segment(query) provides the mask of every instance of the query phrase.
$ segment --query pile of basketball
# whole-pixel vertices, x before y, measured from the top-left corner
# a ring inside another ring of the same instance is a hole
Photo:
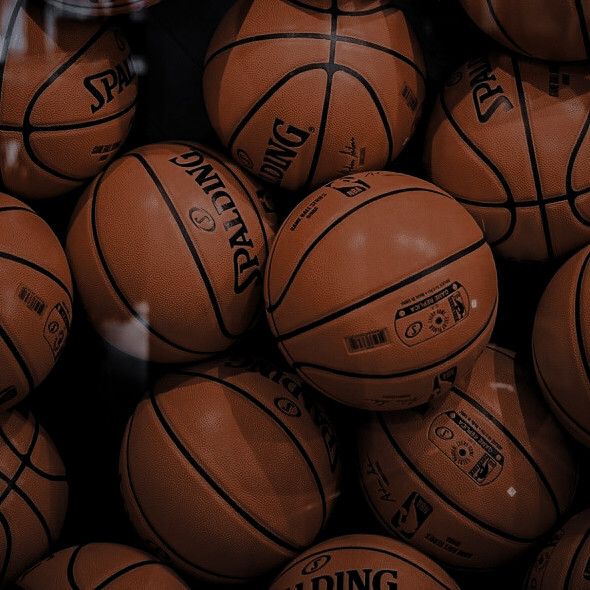
[[[219,26],[206,57],[204,83],[208,116],[227,154],[187,141],[147,145],[118,155],[132,124],[137,97],[137,77],[127,41],[114,22],[91,17],[140,9],[155,0],[0,0],[0,178],[6,194],[0,195],[0,495],[0,580],[27,589],[188,587],[168,566],[190,579],[228,585],[273,578],[271,590],[458,589],[446,570],[488,571],[540,550],[548,535],[569,518],[577,481],[576,453],[569,436],[590,446],[590,140],[590,78],[583,60],[590,58],[590,18],[580,3],[460,0],[474,22],[507,48],[473,58],[449,78],[432,112],[423,154],[428,180],[386,171],[411,138],[424,105],[427,76],[420,48],[403,12],[386,0],[238,0]],[[122,494],[131,522],[153,555],[119,545],[97,544],[63,550],[40,562],[58,538],[67,506],[67,479],[56,449],[36,420],[13,408],[48,375],[67,342],[74,296],[79,297],[94,328],[110,345],[138,359],[169,366],[130,416],[119,459]],[[519,261],[566,260],[541,299],[532,339],[536,378],[508,352],[490,344],[498,308],[498,282],[494,255]],[[572,518],[531,567],[527,589],[581,588],[590,556],[590,511]],[[356,462],[359,485],[383,529],[383,536],[361,534],[330,539],[315,546],[340,499],[342,462]],[[36,201],[85,187],[70,223],[65,249],[34,209]],[[239,345],[260,321],[261,309],[287,365],[280,366]],[[328,414],[333,401],[356,409],[357,432],[337,432]],[[280,224],[273,203],[292,190],[305,196]],[[358,457],[346,457],[338,437],[350,439]]]

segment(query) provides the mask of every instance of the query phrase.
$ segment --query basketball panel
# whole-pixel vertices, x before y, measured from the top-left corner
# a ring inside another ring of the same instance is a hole
[[[206,109],[214,129],[224,145],[228,146],[238,127],[252,110],[259,106],[270,103],[274,109],[268,130],[268,136],[260,140],[266,143],[274,137],[272,123],[277,119],[285,124],[308,130],[299,119],[303,116],[303,122],[320,118],[325,88],[325,76],[320,68],[329,61],[330,43],[325,39],[291,38],[282,38],[243,44],[212,58],[206,65],[203,82]],[[275,147],[293,147],[289,143]],[[269,64],[269,55],[274,56],[273,62]]]
[[[220,487],[257,521],[293,545],[304,546],[313,541],[322,528],[322,498],[313,474],[297,446],[278,422],[285,423],[279,418],[274,420],[263,410],[242,394],[219,383],[197,377],[180,383],[172,390],[156,390],[158,404],[166,419],[195,461],[199,463]],[[248,392],[248,383],[240,380],[241,390]],[[267,397],[254,390],[254,397]]]
[[[485,234],[486,239],[491,246],[496,246],[499,250],[502,242],[509,240],[513,230],[513,224],[517,222],[516,218],[518,214],[518,210],[512,210],[508,207],[499,207],[469,203],[461,199],[460,202],[472,216]]]
[[[53,72],[50,81],[42,85],[29,106],[25,122],[35,128],[60,125],[85,124],[113,117],[133,105],[137,95],[137,77],[130,59],[130,49],[126,39],[118,28],[108,28],[88,45],[88,42],[71,56],[57,72]],[[61,34],[67,34],[67,29]]]
[[[172,442],[155,416],[149,402],[143,402],[136,411],[131,427],[128,451],[129,478],[132,483],[136,498],[141,504],[143,512],[159,536],[178,553],[196,566],[188,569],[185,561],[179,560],[172,552],[171,557],[178,566],[194,573],[199,572],[199,566],[208,571],[197,574],[204,579],[227,578],[250,578],[260,576],[293,556],[293,552],[277,545],[246,521],[203,479]],[[220,535],[220,529],[224,525],[228,528]],[[164,479],[156,474],[168,474]]]
[[[30,392],[30,386],[22,370],[13,353],[1,336],[0,338],[0,366],[2,366],[2,374],[0,378],[0,408],[4,410],[11,407],[22,400]]]
[[[556,203],[551,203],[547,205],[546,209],[550,231],[552,245],[556,256],[560,256],[574,252],[580,248],[590,243],[590,217],[586,218],[584,214],[586,209],[590,214],[590,194],[586,193],[576,199],[572,206],[568,201]]]
[[[381,427],[372,419],[371,424],[364,427],[359,452],[359,466],[363,491],[371,509],[388,532],[437,560],[448,565],[468,570],[492,568],[509,561],[516,555],[527,550],[533,541],[521,543],[496,535],[473,522],[469,516],[452,508],[439,493],[426,487],[411,468],[394,452]]]
[[[378,170],[386,166],[397,140],[389,129],[389,120],[378,111],[382,107],[381,102],[375,103],[365,80],[359,81],[347,72],[339,71],[332,76],[328,111],[325,120],[325,129],[316,168],[310,182],[312,187],[334,179],[366,170]]]
[[[78,547],[72,547],[60,551],[51,555],[28,570],[23,575],[18,581],[19,586],[26,590],[58,590],[61,588],[68,587],[68,565],[73,553]]]

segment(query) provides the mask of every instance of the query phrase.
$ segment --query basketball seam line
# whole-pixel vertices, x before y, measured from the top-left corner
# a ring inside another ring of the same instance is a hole
[[[10,212],[15,211],[21,211],[36,214],[34,211],[27,207],[23,206],[8,206],[4,207],[0,207],[0,213]]]
[[[317,551],[313,553],[306,553],[305,557],[292,563],[279,574],[277,579],[289,571],[293,568],[318,556],[331,552],[352,550],[353,551],[361,550],[378,553],[399,559],[401,561],[420,571],[437,583],[445,590],[453,590],[440,580],[433,574],[418,564],[412,561],[408,558],[396,552],[380,548],[360,545],[353,545],[351,546],[344,545],[340,546],[327,548],[323,551]]]
[[[9,19],[6,33],[4,39],[4,43],[0,52],[0,100],[1,102],[4,89],[4,80],[5,70],[9,52],[10,45],[18,16],[24,2],[24,0],[17,0],[13,8],[13,11]],[[4,185],[4,181],[2,173],[2,166],[0,166],[0,184]]]
[[[543,191],[531,126],[523,83],[518,59],[512,55],[511,59],[517,90],[518,100],[522,118],[530,165],[536,192],[536,197],[539,203],[539,208],[548,257],[552,259],[555,257],[554,247],[553,246],[549,221],[543,196]]]
[[[448,198],[447,194],[440,191],[425,188],[415,187],[409,187],[401,189],[397,189],[376,195],[357,205],[334,220],[317,236],[300,257],[298,257],[298,261],[275,302],[271,304],[270,284],[269,280],[267,292],[268,300],[267,311],[270,315],[279,308],[285,298],[298,273],[302,267],[305,261],[324,238],[334,229],[355,213],[360,210],[382,199],[389,197],[416,191],[421,191]],[[271,260],[269,263],[269,269],[271,263],[275,256],[271,256]]]
[[[497,310],[498,301],[496,300],[491,313],[485,324],[473,338],[456,351],[444,358],[430,365],[402,372],[389,374],[381,374],[359,373],[336,369],[310,363],[294,362],[293,367],[301,371],[302,367],[330,373],[343,376],[377,380],[384,379],[392,379],[401,377],[412,376],[430,370],[448,362],[462,353],[475,343],[487,330],[495,317]]]
[[[138,512],[147,527],[165,548],[178,559],[192,568],[198,570],[203,573],[223,580],[229,580],[245,582],[255,578],[235,577],[217,573],[200,566],[184,557],[171,545],[160,534],[148,518],[138,498],[133,482],[131,473],[130,460],[131,433],[135,417],[135,413],[131,417],[126,435],[126,441],[124,438],[123,444],[125,451],[125,464],[127,475],[127,482]]]
[[[564,581],[564,590],[570,590],[572,587],[571,583],[575,567],[586,542],[587,542],[590,537],[590,530],[587,530],[578,544],[570,562]]]
[[[533,343],[532,349],[533,355],[533,360],[537,375],[544,389],[546,394],[550,399],[564,415],[569,420],[581,431],[588,436],[590,436],[590,429],[580,423],[576,417],[572,415],[570,411],[565,408],[557,397],[553,393],[546,380],[537,361],[535,348]]]
[[[263,536],[278,546],[292,553],[296,554],[304,549],[302,545],[289,543],[271,531],[263,525],[254,517],[237,503],[230,495],[226,493],[223,489],[197,460],[193,457],[176,434],[165,418],[163,412],[157,403],[154,393],[150,392],[150,401],[155,416],[168,436],[187,461],[207,484],[216,492],[217,496],[232,508],[242,519],[248,523]]]
[[[362,11],[347,11],[343,10],[338,7],[335,10],[333,6],[329,8],[323,8],[307,4],[297,0],[285,0],[286,2],[313,12],[325,14],[335,14],[341,16],[366,16],[376,14],[380,12],[397,9],[395,2],[391,1],[375,8]]]
[[[583,0],[575,0],[575,4],[578,17],[579,21],[580,29],[583,39],[584,47],[587,59],[590,59],[590,32],[589,32],[586,20],[584,7],[582,1]]]
[[[486,245],[486,240],[482,239],[436,263],[411,275],[360,300],[314,321],[285,333],[276,336],[278,341],[283,341],[291,339],[304,333],[333,321],[397,291],[407,286],[440,270],[446,266],[463,258],[479,250]]]
[[[163,565],[155,559],[150,559],[128,565],[117,572],[113,574],[95,587],[94,590],[102,590],[110,584],[115,581],[121,578],[127,574],[138,569],[148,566],[153,565]]]
[[[206,148],[200,145],[180,142],[169,142],[173,145],[176,145],[186,147],[200,151],[207,155],[210,159],[214,160],[228,172],[240,186],[250,201],[257,217],[265,245],[266,257],[268,259],[270,247],[270,242],[262,216],[256,204],[256,199],[252,195],[246,186],[235,171],[230,168],[227,164]]]
[[[22,136],[23,146],[32,162],[40,169],[55,176],[60,179],[72,182],[79,182],[79,179],[75,179],[62,174],[48,166],[37,156],[30,142],[30,131],[33,127],[31,126],[30,119],[37,102],[44,92],[64,73],[91,47],[109,30],[110,25],[107,20],[103,25],[100,26],[94,34],[90,36],[86,42],[65,62],[58,67],[39,87],[29,102],[24,114]]]
[[[453,510],[481,528],[499,537],[518,543],[523,543],[530,544],[537,541],[540,537],[521,537],[513,535],[486,523],[457,504],[436,487],[412,462],[397,443],[390,431],[382,415],[380,413],[377,418],[381,427],[394,451],[417,478],[436,496],[445,503],[449,505]]]
[[[91,204],[90,221],[92,229],[94,248],[99,259],[100,265],[108,282],[132,317],[136,319],[147,331],[168,346],[177,350],[191,354],[202,355],[212,355],[217,354],[222,351],[208,352],[198,351],[182,347],[166,337],[154,328],[130,303],[117,283],[114,276],[108,266],[106,258],[100,244],[96,219],[96,209],[99,189],[105,177],[105,173],[102,173],[98,178],[94,187]]]
[[[6,445],[19,460],[25,463],[26,467],[38,475],[50,481],[67,481],[67,477],[65,474],[61,475],[56,475],[46,472],[32,463],[32,457],[27,453],[24,454],[19,451],[6,434],[3,428],[0,425],[0,437]],[[36,428],[39,423],[35,420]]]
[[[509,34],[499,19],[497,15],[491,0],[487,0],[487,4],[490,15],[492,18],[498,29],[508,42],[515,48],[520,52],[528,56],[531,56],[531,54],[522,48]]]
[[[162,182],[148,162],[141,154],[136,153],[131,156],[139,161],[155,185],[164,201],[176,224],[195,263],[208,294],[219,328],[225,338],[229,340],[234,340],[240,335],[231,333],[225,324],[222,311],[202,260],[192,239],[179,213]]]
[[[307,178],[301,190],[307,190],[314,184],[313,179],[314,179],[323,149],[323,144],[328,121],[334,75],[333,67],[335,59],[336,45],[334,37],[338,29],[338,16],[332,13],[330,18],[331,22],[330,43],[328,66],[326,70],[327,77],[323,104],[317,138]],[[332,10],[334,5],[337,0],[332,0]]]
[[[274,40],[309,39],[330,41],[334,40],[338,43],[357,45],[385,53],[408,65],[419,74],[425,84],[428,77],[416,63],[402,53],[395,50],[372,42],[357,38],[339,34],[331,35],[324,33],[300,33],[294,32],[292,33],[272,33],[260,35],[255,35],[237,40],[218,49],[206,58],[204,66],[206,69],[213,60],[220,55],[237,47],[253,43]]]
[[[91,121],[73,123],[37,126],[30,125],[27,127],[29,136],[36,133],[63,131],[68,131],[89,128],[101,125],[110,122],[119,118],[126,114],[137,106],[137,99],[134,99],[127,107],[110,115]],[[12,131],[23,132],[26,127],[20,126],[6,125],[0,124],[0,131]],[[79,179],[75,177],[67,177],[75,180]],[[84,180],[88,177],[82,177],[81,180]]]
[[[576,287],[575,300],[575,332],[583,367],[587,378],[590,382],[590,363],[588,359],[586,347],[582,330],[581,308],[582,298],[582,290],[583,284],[590,259],[590,252],[585,258],[580,269],[579,275]]]
[[[0,259],[4,259],[27,267],[33,270],[49,279],[58,286],[59,286],[66,295],[71,305],[73,302],[73,295],[65,284],[61,279],[51,272],[37,264],[27,259],[4,251],[0,251]]]
[[[26,453],[26,455],[30,456],[34,450],[39,436],[39,424],[35,421],[34,429]],[[16,484],[26,468],[26,466],[21,459],[21,463],[13,475],[10,480],[12,485]],[[4,580],[8,566],[10,562],[10,554],[12,550],[6,549],[5,560],[0,575],[0,582],[4,582]],[[6,488],[0,497],[0,504],[3,503],[13,490],[12,486],[7,484]],[[10,528],[8,521],[5,521],[9,530]]]
[[[194,372],[188,370],[177,370],[172,374],[198,377],[218,384],[229,389],[245,398],[270,418],[287,436],[292,442],[303,459],[312,475],[320,497],[322,505],[322,517],[320,526],[314,538],[321,532],[328,518],[328,512],[325,492],[321,478],[315,467],[312,460],[307,451],[289,427],[285,424],[270,410],[260,402],[246,390],[232,383],[213,376],[198,372]]]
[[[457,194],[453,192],[453,197],[461,203],[478,208],[495,208],[513,210],[523,208],[530,208],[539,206],[537,200],[514,201],[514,203],[502,202],[489,202],[475,201],[466,197]],[[590,187],[586,187],[584,190],[578,190],[568,191],[568,193],[544,198],[545,204],[549,205],[575,200],[581,196],[587,196],[590,191]],[[588,225],[588,220],[582,218],[581,221]]]
[[[503,424],[489,411],[484,406],[462,389],[454,385],[452,391],[477,410],[481,414],[495,425],[511,442],[527,461],[533,469],[546,489],[550,497],[555,512],[556,520],[561,516],[562,512],[556,494],[546,476],[537,462],[522,444],[507,427]]]
[[[6,543],[6,547],[5,547],[2,565],[0,571],[0,584],[4,584],[5,579],[9,565],[10,565],[12,550],[12,534],[9,523],[7,519],[4,514],[0,510],[0,523],[4,531]]]
[[[75,578],[75,573],[74,571],[75,563],[79,555],[82,550],[86,545],[80,545],[75,547],[68,561],[67,572],[67,576],[68,582],[72,588],[72,590],[81,590]]]
[[[590,226],[590,220],[585,219],[578,210],[576,204],[576,199],[582,194],[587,193],[589,189],[580,191],[573,188],[573,183],[574,167],[581,148],[587,136],[590,125],[590,113],[589,113],[577,139],[569,159],[566,171],[566,193],[572,213],[580,223],[586,226]]]
[[[504,242],[510,238],[514,231],[516,224],[516,218],[514,208],[514,204],[515,200],[509,183],[497,166],[491,160],[467,135],[459,125],[451,113],[446,103],[444,91],[440,93],[440,101],[441,107],[447,119],[459,137],[474,153],[497,179],[500,183],[505,193],[508,200],[506,205],[511,214],[510,219],[510,224],[504,235],[491,243],[492,246],[496,246]]]
[[[4,341],[4,342],[12,354],[28,384],[29,390],[33,390],[35,386],[35,380],[30,368],[15,343],[10,337],[2,325],[0,323],[0,340]]]

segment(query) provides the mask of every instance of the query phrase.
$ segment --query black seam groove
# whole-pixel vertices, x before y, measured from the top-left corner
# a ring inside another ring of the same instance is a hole
[[[426,83],[427,76],[414,61],[398,51],[367,41],[353,37],[335,34],[331,35],[324,33],[273,33],[261,35],[255,35],[237,40],[224,46],[217,50],[208,57],[205,63],[205,68],[218,56],[237,47],[249,44],[271,40],[309,39],[330,41],[333,39],[338,43],[358,45],[379,51],[391,56],[411,67],[421,78],[424,83]]]
[[[94,246],[100,262],[101,267],[109,283],[132,317],[136,319],[148,332],[169,346],[175,349],[192,354],[203,355],[210,355],[217,354],[219,351],[210,352],[198,351],[186,348],[172,341],[155,329],[130,303],[117,283],[109,267],[101,246],[98,234],[96,215],[96,210],[99,190],[105,177],[104,172],[98,179],[95,184],[92,196],[90,219],[92,230]]]
[[[467,511],[460,506],[440,490],[440,486],[437,486],[427,478],[419,468],[413,464],[409,457],[405,454],[397,443],[383,417],[380,413],[376,418],[393,450],[411,471],[429,490],[432,493],[457,512],[462,515],[481,528],[497,536],[516,543],[530,544],[538,540],[538,537],[522,537],[514,535],[488,524]]]
[[[4,342],[12,354],[20,368],[28,384],[29,390],[33,390],[35,386],[35,380],[30,368],[14,342],[10,337],[0,323],[0,340],[4,341]]]
[[[222,500],[226,503],[245,521],[261,534],[278,546],[292,553],[297,554],[304,548],[301,546],[287,542],[261,524],[229,495],[223,489],[204,468],[191,454],[181,441],[165,418],[163,413],[158,404],[154,394],[151,391],[149,399],[156,418],[170,439],[175,445],[187,461],[195,470],[199,475],[217,494]]]
[[[319,534],[327,520],[327,504],[326,497],[322,482],[320,477],[311,458],[301,443],[287,425],[282,422],[277,416],[246,390],[232,383],[216,377],[207,374],[189,370],[177,369],[173,374],[196,377],[213,382],[227,388],[246,399],[270,418],[290,439],[305,462],[314,480],[322,503],[322,518],[321,525],[317,533]]]
[[[514,55],[511,59],[517,90],[519,105],[523,122],[526,141],[536,194],[536,197],[539,204],[539,208],[546,245],[548,257],[553,259],[555,254],[551,236],[551,232],[543,194],[541,179],[534,144],[532,129],[529,116],[524,88],[518,59]]]
[[[113,574],[95,587],[94,590],[102,590],[110,584],[115,581],[121,578],[127,574],[138,569],[149,566],[153,565],[157,566],[161,566],[162,564],[156,560],[150,559],[152,560],[146,560],[129,565],[114,574]]]
[[[579,21],[581,31],[583,39],[586,56],[587,59],[590,59],[590,34],[585,14],[585,11],[582,0],[575,0],[576,9]]]
[[[298,273],[305,261],[311,254],[317,245],[333,230],[341,223],[358,211],[382,199],[389,197],[416,191],[424,192],[448,198],[448,194],[436,190],[418,187],[408,187],[403,189],[396,189],[385,193],[379,194],[357,205],[332,222],[328,227],[319,234],[305,251],[299,258],[295,267],[281,292],[273,304],[271,302],[270,293],[267,289],[268,304],[267,309],[268,314],[276,311],[283,301]]]
[[[153,534],[164,547],[170,553],[185,564],[192,568],[211,576],[224,580],[230,581],[234,583],[251,581],[249,578],[230,576],[209,570],[191,561],[183,556],[160,535],[148,518],[140,502],[132,479],[130,463],[130,455],[131,435],[135,416],[132,415],[128,428],[126,438],[123,443],[125,446],[125,466],[128,486],[133,498],[134,503],[143,521]]]
[[[389,1],[380,6],[370,9],[355,11],[349,11],[343,10],[338,7],[334,8],[333,4],[330,8],[323,8],[307,4],[305,2],[298,0],[283,0],[288,3],[308,10],[312,12],[342,16],[365,16],[377,14],[381,12],[385,12],[389,10],[398,10],[395,1]]]
[[[302,369],[310,369],[348,377],[373,380],[386,380],[415,375],[433,369],[450,361],[462,353],[475,343],[486,332],[493,321],[497,312],[498,301],[496,300],[491,313],[488,319],[484,325],[473,338],[456,351],[446,357],[431,364],[417,369],[389,374],[382,374],[360,373],[336,369],[315,364],[299,362],[292,363],[292,367],[303,373]]]
[[[291,339],[304,333],[333,321],[397,291],[402,288],[407,286],[442,269],[448,265],[461,259],[477,251],[486,245],[486,241],[483,238],[478,241],[438,262],[429,267],[415,273],[396,283],[378,291],[354,303],[298,328],[277,336],[277,340],[280,342]]]
[[[590,220],[583,217],[576,205],[576,198],[582,194],[587,193],[589,189],[574,190],[573,183],[574,167],[581,148],[587,136],[590,125],[590,113],[587,117],[578,137],[567,165],[566,178],[566,194],[565,196],[568,201],[572,213],[579,222],[587,227],[590,226]],[[549,202],[549,199],[545,199],[545,202]]]
[[[522,53],[530,57],[530,53],[525,50],[512,38],[503,25],[499,19],[494,8],[491,0],[487,0],[487,4],[490,15],[494,21],[498,29],[509,43],[521,53]]]
[[[510,211],[510,223],[504,235],[492,242],[491,245],[496,246],[508,240],[513,233],[516,226],[516,217],[515,200],[509,183],[499,169],[467,135],[461,128],[451,113],[445,100],[444,93],[440,93],[440,100],[441,107],[447,119],[455,131],[463,141],[475,154],[498,180],[503,188],[506,195],[507,201],[503,206]]]
[[[523,456],[531,466],[546,489],[550,497],[555,514],[557,520],[562,512],[556,494],[546,476],[538,464],[528,451],[504,424],[503,424],[490,412],[466,392],[457,386],[453,386],[452,390],[454,394],[461,398],[477,410],[481,414],[490,421],[504,434]]]
[[[247,188],[236,172],[229,167],[225,162],[203,146],[199,144],[195,144],[179,142],[170,142],[171,145],[176,145],[199,151],[201,152],[211,159],[215,161],[226,170],[239,185],[252,205],[258,220],[265,246],[266,257],[268,258],[270,243],[264,222],[256,201],[256,199]]]
[[[576,286],[575,299],[575,334],[578,345],[581,358],[587,381],[590,382],[590,364],[587,353],[587,349],[584,341],[582,321],[581,315],[582,311],[582,299],[583,285],[587,269],[590,262],[590,252],[585,258],[580,268],[578,279]]]
[[[224,320],[221,308],[206,270],[193,241],[183,222],[181,217],[167,191],[159,178],[147,161],[141,154],[135,153],[131,157],[135,158],[143,167],[157,188],[160,194],[167,206],[176,224],[195,263],[207,292],[220,330],[225,337],[229,340],[235,340],[240,334],[232,334],[228,329]]]
[[[347,551],[349,550],[356,551],[360,550],[393,557],[407,564],[421,572],[441,586],[443,590],[452,590],[444,582],[437,578],[430,572],[421,566],[400,554],[376,547],[357,545],[352,546],[342,545],[343,546],[332,547],[328,550],[323,552],[316,552],[306,555],[304,559],[300,559],[292,563],[279,574],[280,577],[295,567],[305,562],[311,562],[315,556],[322,555],[329,553],[340,551]],[[415,590],[418,590],[416,586]]]
[[[86,545],[80,545],[75,547],[68,561],[67,570],[67,578],[72,590],[81,590],[76,580],[74,571],[75,563],[80,553],[85,546]]]
[[[27,267],[45,276],[61,288],[68,298],[71,305],[73,301],[73,296],[64,282],[58,277],[46,269],[27,259],[6,252],[0,251],[0,259],[8,260]]]
[[[570,563],[564,580],[563,590],[569,590],[573,588],[572,583],[573,574],[579,558],[584,546],[590,537],[590,530],[587,530],[580,541],[573,555]]]

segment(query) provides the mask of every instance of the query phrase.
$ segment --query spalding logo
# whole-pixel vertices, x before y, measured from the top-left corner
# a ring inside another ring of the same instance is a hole
[[[504,93],[504,89],[498,82],[496,77],[492,72],[492,67],[488,60],[484,58],[480,58],[467,63],[468,67],[473,100],[475,107],[477,116],[480,123],[487,123],[496,112],[501,109],[506,112],[511,110],[515,107],[510,100]]]
[[[285,590],[350,590],[354,589],[363,590],[398,590],[398,572],[395,570],[376,570],[367,568],[362,570],[354,569],[338,571],[328,574],[311,577],[288,588]]]
[[[331,556],[326,554],[313,558],[310,562],[306,564],[302,570],[302,575],[309,575],[318,571],[327,565],[331,560]]]
[[[282,183],[285,174],[293,163],[302,147],[306,144],[313,130],[307,131],[286,123],[277,117],[273,125],[272,137],[269,139],[267,148],[260,171],[260,176],[270,183],[278,185]]]
[[[84,85],[96,101],[90,105],[92,115],[97,113],[114,100],[116,94],[122,94],[127,87],[129,87],[136,77],[136,74],[130,56],[123,61],[112,68],[84,78]]]
[[[220,219],[220,224],[228,235],[228,241],[233,253],[234,275],[234,292],[241,295],[250,285],[262,282],[262,277],[259,258],[254,254],[254,243],[250,237],[249,230],[225,184],[213,166],[215,160],[205,161],[205,155],[197,150],[192,150],[169,160],[173,164],[185,170],[186,174],[194,177],[195,181],[210,199],[214,210]],[[212,227],[212,223],[204,217],[200,220],[205,223],[206,227]]]

